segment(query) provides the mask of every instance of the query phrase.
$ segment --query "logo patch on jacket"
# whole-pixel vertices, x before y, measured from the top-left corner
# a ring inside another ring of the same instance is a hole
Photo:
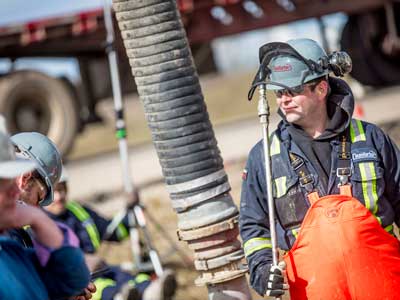
[[[242,180],[245,181],[247,180],[247,176],[248,172],[247,169],[244,169],[242,173]]]
[[[359,149],[354,149],[352,152],[352,158],[353,162],[366,161],[378,161],[378,156],[376,151],[374,150],[376,149],[366,148],[363,148]]]

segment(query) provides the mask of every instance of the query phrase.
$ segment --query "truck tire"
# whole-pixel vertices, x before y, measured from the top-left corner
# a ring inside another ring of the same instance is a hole
[[[394,55],[390,56],[385,54],[382,49],[383,39],[387,33],[385,14],[384,10],[380,9],[368,14],[353,15],[349,17],[348,21],[343,30],[341,40],[341,45],[343,50],[349,53],[353,61],[353,69],[350,74],[362,84],[379,87],[396,85],[400,83],[400,60],[399,55]],[[399,11],[400,3],[393,3],[396,21],[400,15]],[[397,24],[397,30],[400,29],[400,24]]]
[[[61,154],[65,155],[71,148],[78,129],[79,122],[77,106],[72,92],[68,86],[61,80],[57,79],[36,71],[18,71],[5,76],[0,79],[0,112],[4,114],[7,120],[7,125],[11,134],[23,131],[36,131],[47,135],[57,146]]]

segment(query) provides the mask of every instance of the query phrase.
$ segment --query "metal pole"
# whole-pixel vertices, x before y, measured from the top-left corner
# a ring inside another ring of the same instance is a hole
[[[128,149],[126,137],[126,128],[123,113],[123,105],[118,66],[117,54],[114,48],[114,31],[111,11],[111,7],[107,0],[103,0],[104,4],[103,10],[104,12],[104,20],[107,34],[106,41],[107,42],[106,49],[108,57],[110,70],[114,104],[116,119],[116,136],[118,140],[125,192],[129,195],[134,195],[134,188],[131,177],[129,166],[130,166],[129,162]],[[137,251],[138,247],[138,232],[136,226],[138,225],[142,228],[145,235],[146,241],[149,241],[149,237],[145,227],[145,223],[142,209],[139,205],[135,205],[134,208],[128,211],[128,216],[130,224],[131,246],[134,258],[138,260],[138,255]],[[157,252],[150,246],[149,253],[150,258],[157,276],[161,276],[163,272],[162,266]]]
[[[269,219],[269,226],[271,238],[272,250],[272,261],[274,266],[278,266],[278,253],[276,232],[275,219],[275,211],[273,198],[272,191],[272,182],[271,169],[270,154],[269,131],[268,129],[270,112],[266,96],[266,85],[262,83],[259,87],[259,92],[258,113],[263,133],[263,144],[264,152],[265,168],[266,178],[267,196]],[[276,299],[280,299],[278,296]]]

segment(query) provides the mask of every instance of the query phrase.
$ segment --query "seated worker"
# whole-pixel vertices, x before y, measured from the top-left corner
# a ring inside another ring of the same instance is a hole
[[[35,165],[34,169],[21,175],[16,178],[16,183],[20,190],[20,195],[19,202],[28,205],[39,207],[39,205],[47,205],[53,201],[53,186],[58,180],[61,174],[62,164],[61,157],[57,148],[49,138],[37,132],[25,132],[14,135],[11,138],[17,158],[32,161]],[[8,230],[7,234],[13,239],[20,243],[25,247],[32,248],[35,243],[35,234],[28,225],[23,228],[16,228]],[[57,226],[63,231],[72,246],[79,247],[79,241],[73,231],[64,224],[56,222]],[[90,299],[92,294],[97,290],[92,282],[89,284],[80,296],[75,297],[74,300],[81,300]]]
[[[91,209],[74,201],[67,201],[68,189],[67,183],[68,179],[65,168],[62,168],[61,178],[55,187],[54,200],[50,205],[44,207],[50,217],[59,222],[65,223],[75,232],[79,239],[81,248],[85,253],[90,269],[95,270],[100,265],[104,266],[104,262],[95,254],[105,236],[106,231],[111,221],[101,216]],[[166,270],[161,277],[151,282],[149,275],[141,273],[135,276],[123,271],[119,266],[109,266],[110,271],[94,281],[98,291],[94,295],[93,299],[111,300],[116,298],[116,294],[120,293],[124,295],[131,294],[127,299],[160,300],[165,300],[172,299],[176,288],[176,281],[174,275],[170,270]],[[107,238],[108,241],[120,241],[128,236],[128,226],[127,217],[119,225],[114,233]],[[129,291],[128,285],[132,287]]]
[[[17,201],[20,194],[16,179],[19,176],[34,169],[36,165],[29,160],[18,161],[15,157],[15,153],[8,135],[4,130],[0,130],[0,255],[0,267],[2,271],[0,277],[0,299],[26,300],[61,299],[66,299],[80,294],[89,283],[89,272],[86,266],[82,252],[79,248],[71,246],[68,236],[39,208],[23,204]],[[26,248],[5,234],[7,230],[14,228],[20,228],[24,226],[30,226],[31,230],[35,237],[34,248]]]

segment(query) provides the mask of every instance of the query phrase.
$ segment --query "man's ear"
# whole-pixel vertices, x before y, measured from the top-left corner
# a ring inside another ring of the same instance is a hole
[[[17,184],[20,189],[22,189],[28,185],[29,181],[33,176],[33,172],[29,172],[22,175],[17,178]]]
[[[327,81],[323,80],[317,85],[316,90],[317,95],[322,99],[325,99],[327,97],[328,93],[329,86]]]

